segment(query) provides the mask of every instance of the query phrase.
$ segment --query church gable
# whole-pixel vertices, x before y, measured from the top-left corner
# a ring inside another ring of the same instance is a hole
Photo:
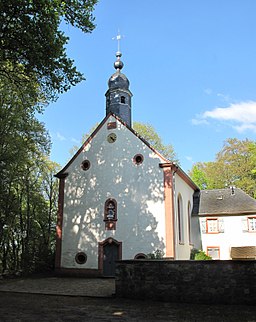
[[[82,156],[82,160],[80,165],[83,170],[86,162],[85,155],[88,154],[94,154],[94,158],[97,164],[105,163],[101,160],[103,151],[106,158],[110,153],[113,158],[121,153],[134,151],[134,155],[132,157],[132,161],[136,164],[144,163],[144,154],[152,159],[156,159],[158,163],[170,163],[143,138],[131,128],[125,124],[122,120],[110,112],[103,120],[91,135],[87,139],[81,147],[62,170],[55,176],[59,177],[65,173],[69,173],[78,159]],[[90,164],[91,167],[91,161],[88,160]],[[117,154],[114,157],[113,153]]]

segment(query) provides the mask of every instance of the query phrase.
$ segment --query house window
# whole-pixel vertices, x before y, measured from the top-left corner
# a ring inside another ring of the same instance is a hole
[[[211,247],[207,247],[207,255],[212,257],[212,259],[220,259],[220,248],[217,246],[212,247],[211,245]]]
[[[219,233],[224,233],[224,219],[226,218],[201,218],[200,222],[201,224],[201,231],[204,235],[206,233],[210,234]]]
[[[251,232],[256,232],[256,217],[248,217],[248,231]]]
[[[206,223],[207,233],[218,233],[219,231],[218,223],[218,219],[216,218],[210,218],[212,219],[207,219]]]
[[[179,239],[179,243],[182,244],[184,243],[184,226],[183,209],[182,198],[180,194],[178,197],[178,229]]]
[[[125,97],[123,96],[121,96],[121,103],[124,104],[125,104]]]
[[[105,229],[108,230],[114,230],[116,229],[117,213],[117,203],[115,199],[109,198],[105,203],[104,215]]]

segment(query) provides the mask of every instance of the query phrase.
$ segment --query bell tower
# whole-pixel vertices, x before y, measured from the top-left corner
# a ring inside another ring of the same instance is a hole
[[[122,119],[127,125],[131,127],[131,100],[132,94],[129,89],[129,81],[125,75],[121,71],[124,65],[120,59],[123,54],[118,50],[116,54],[116,60],[114,64],[116,71],[109,79],[108,84],[108,89],[105,95],[106,97],[106,115],[111,112]]]

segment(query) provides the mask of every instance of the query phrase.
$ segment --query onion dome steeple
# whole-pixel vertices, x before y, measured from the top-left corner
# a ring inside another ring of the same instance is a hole
[[[122,55],[119,49],[116,54],[116,60],[114,64],[116,71],[109,79],[108,84],[109,89],[107,91],[105,95],[106,97],[106,115],[111,112],[121,118],[125,123],[131,127],[131,100],[132,94],[129,89],[129,81],[125,75],[121,71],[124,65],[120,59]],[[120,40],[120,34],[118,39],[118,35],[116,40]]]

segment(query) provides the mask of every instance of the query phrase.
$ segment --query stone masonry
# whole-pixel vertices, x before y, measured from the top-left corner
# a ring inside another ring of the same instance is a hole
[[[188,261],[156,260],[126,260],[117,262],[116,271],[116,293],[117,297],[158,300],[162,301],[179,303],[234,304],[247,304],[252,305],[256,303],[256,261]]]

